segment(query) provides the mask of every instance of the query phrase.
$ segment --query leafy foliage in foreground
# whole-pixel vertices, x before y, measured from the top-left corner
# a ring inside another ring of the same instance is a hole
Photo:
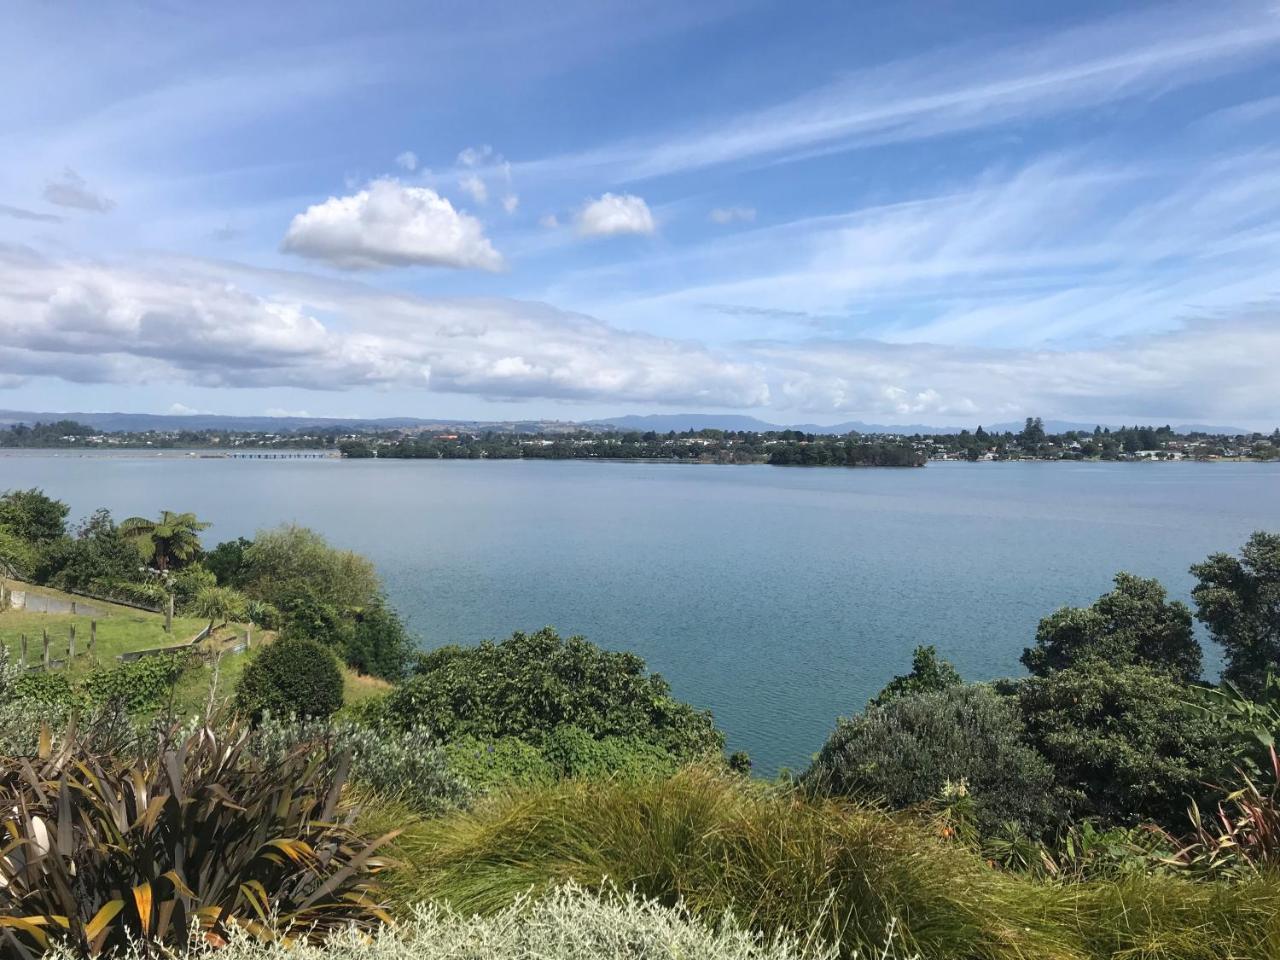
[[[329,768],[307,750],[297,750],[268,766],[245,752],[247,734],[230,731],[225,738],[208,727],[181,738],[166,736],[134,762],[88,753],[71,737],[55,752],[47,735],[36,758],[0,758],[0,826],[7,838],[0,864],[0,943],[6,956],[32,957],[56,941],[85,956],[124,947],[133,940],[147,946],[181,947],[196,924],[211,942],[219,942],[238,929],[257,937],[317,936],[350,923],[367,927],[384,917],[369,880],[384,864],[350,826],[350,813],[340,819],[337,800],[345,778],[344,764]]]
[[[1199,581],[1192,594],[1197,606],[1197,618],[1207,626],[1213,637],[1224,648],[1226,663],[1223,678],[1239,686],[1246,694],[1255,695],[1265,687],[1268,673],[1280,669],[1280,534],[1257,531],[1248,539],[1239,558],[1223,553],[1214,554],[1190,569]]]
[[[222,950],[201,949],[190,955],[190,960],[603,960],[834,960],[833,950],[791,938],[764,940],[744,929],[729,916],[712,926],[691,919],[684,909],[606,890],[599,896],[567,883],[535,901],[523,895],[489,918],[465,916],[434,905],[419,905],[401,927],[383,929],[370,938],[358,932],[344,932],[322,945],[270,945],[237,936]],[[891,940],[879,960],[896,957]],[[130,953],[120,960],[143,960],[142,954]],[[74,960],[70,955],[59,953],[49,960]]]
[[[390,694],[385,703],[385,722],[403,727],[425,726],[449,742],[466,736],[490,741],[512,736],[538,746],[557,728],[572,726],[595,738],[619,737],[643,740],[681,759],[720,753],[724,740],[707,711],[700,711],[671,697],[669,685],[660,675],[648,672],[643,659],[632,653],[606,651],[580,637],[563,638],[547,627],[533,634],[517,633],[501,642],[486,641],[473,648],[447,647],[422,657],[413,677]]]

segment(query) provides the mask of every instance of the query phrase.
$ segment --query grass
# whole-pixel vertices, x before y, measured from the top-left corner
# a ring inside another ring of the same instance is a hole
[[[493,914],[528,890],[539,893],[567,880],[594,887],[604,878],[668,905],[683,900],[695,914],[713,922],[731,908],[742,922],[766,933],[818,934],[847,956],[875,956],[892,921],[908,947],[931,960],[1077,960],[1118,957],[1136,960],[1220,960],[1280,958],[1280,883],[1275,878],[1234,885],[1150,877],[1111,883],[1050,884],[999,871],[956,843],[944,841],[901,816],[839,802],[812,803],[764,785],[702,770],[685,770],[669,780],[647,783],[569,782],[494,798],[473,810],[439,819],[415,818],[391,804],[366,809],[367,829],[405,828],[398,842],[401,867],[390,877],[391,892],[403,907],[425,899],[442,899],[464,913]]]

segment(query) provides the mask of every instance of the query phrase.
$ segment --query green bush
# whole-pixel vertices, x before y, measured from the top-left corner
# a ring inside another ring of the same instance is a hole
[[[486,641],[470,649],[451,648],[447,653],[419,660],[418,673],[392,692],[385,705],[388,721],[405,727],[425,726],[450,741],[469,736],[488,741],[512,736],[537,745],[558,726],[575,726],[597,740],[612,736],[641,740],[664,749],[680,759],[719,753],[723,748],[723,734],[716,729],[709,712],[699,711],[671,697],[669,686],[661,676],[647,672],[643,659],[633,654],[605,651],[581,637],[561,638],[548,627],[534,634],[516,633],[503,642]]]
[[[555,769],[538,748],[512,736],[488,741],[473,737],[463,737],[447,743],[444,747],[450,771],[478,790],[485,791],[551,783],[557,778]]]
[[[135,761],[92,753],[75,740],[58,750],[45,749],[36,761],[0,757],[0,829],[6,837],[5,883],[0,885],[0,955],[33,957],[53,939],[80,957],[136,946],[150,957],[185,947],[195,924],[211,943],[227,938],[233,929],[260,938],[274,935],[264,924],[272,916],[295,937],[310,938],[355,923],[368,930],[381,916],[369,880],[382,865],[336,805],[342,786],[341,772],[327,773],[299,751],[267,766],[245,753],[245,734],[202,728],[184,738],[165,736]]]
[[[1203,780],[1229,768],[1232,743],[1216,726],[1189,708],[1190,690],[1166,671],[1140,666],[1111,665],[1103,661],[1091,661],[1021,682],[1018,695],[1029,741],[1052,765],[1058,781],[1071,796],[1077,814],[1121,826],[1153,821],[1174,831],[1185,830],[1189,800],[1206,795]]]
[[[936,692],[896,698],[850,719],[841,719],[803,778],[808,788],[822,794],[886,801],[892,807],[900,808],[939,799],[947,787],[963,784],[972,798],[980,831],[990,835],[1010,821],[1033,835],[1055,826],[1060,819],[1052,768],[1023,741],[1024,729],[1015,703],[984,685],[963,685]]]
[[[267,945],[245,937],[234,937],[225,948],[198,947],[186,955],[191,960],[834,960],[835,951],[796,939],[763,940],[727,916],[716,924],[704,924],[690,918],[686,910],[607,889],[597,894],[568,883],[535,900],[522,896],[489,918],[459,914],[436,905],[419,905],[404,924],[368,935],[358,931],[344,932],[321,945]],[[118,960],[148,960],[142,952],[130,952]],[[895,960],[891,947],[875,955],[882,960]],[[75,960],[71,954],[57,953],[49,960]]]
[[[309,639],[283,639],[264,647],[245,668],[236,687],[236,707],[243,714],[259,720],[266,712],[279,717],[320,718],[331,716],[343,703],[343,678],[338,660],[327,646]]]
[[[626,779],[659,778],[672,775],[677,767],[677,760],[664,749],[636,738],[610,737],[595,739],[579,727],[563,726],[555,729],[544,741],[542,753],[559,777],[597,778],[618,777]]]
[[[117,704],[130,713],[154,710],[171,701],[176,683],[191,663],[190,655],[183,652],[154,655],[93,672],[80,685],[90,703],[100,705],[111,703]]]

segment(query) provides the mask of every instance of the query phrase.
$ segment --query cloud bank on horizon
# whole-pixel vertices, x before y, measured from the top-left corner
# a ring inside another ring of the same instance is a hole
[[[216,10],[101,7],[74,17],[51,5],[15,8],[0,55],[25,75],[51,78],[38,103],[12,85],[0,93],[9,128],[0,148],[0,406],[36,409],[172,409],[571,418],[678,409],[749,412],[776,421],[994,422],[1029,414],[1102,421],[1220,419],[1270,429],[1280,417],[1280,140],[1280,10],[1273,3],[1080,5],[1055,10],[1000,3],[987,15],[899,3],[804,11],[778,2],[575,1],[551,5],[406,8],[373,3],[358,21],[343,4],[222,5]]]

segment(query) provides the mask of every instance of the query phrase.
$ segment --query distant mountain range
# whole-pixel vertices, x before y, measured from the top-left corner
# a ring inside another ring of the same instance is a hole
[[[878,433],[909,434],[956,434],[964,428],[923,424],[880,424],[852,421],[826,425],[808,423],[774,424],[749,415],[723,414],[667,414],[631,415],[580,422],[551,420],[497,421],[430,419],[412,417],[350,418],[151,414],[108,412],[43,412],[0,410],[0,428],[15,424],[72,420],[105,432],[131,432],[189,430],[221,430],[283,433],[334,428],[356,432],[402,429],[413,430],[499,430],[523,433],[545,432],[550,433],[586,428],[664,432],[709,429],[744,431],[769,431],[791,429],[815,434]],[[1177,433],[1200,432],[1233,435],[1251,432],[1238,427],[1188,424],[1173,427]],[[1044,428],[1050,433],[1094,430],[1095,423],[1044,420]],[[1021,431],[1022,421],[982,425],[989,432]]]
[[[710,429],[764,431],[791,429],[807,433],[840,435],[852,432],[871,434],[883,433],[900,434],[958,434],[963,429],[974,429],[977,424],[966,427],[944,426],[921,424],[877,424],[858,421],[850,421],[829,425],[806,423],[780,425],[743,415],[676,414],[672,415],[633,415],[589,421],[586,425],[631,430],[660,432]],[[1172,427],[1176,433],[1198,432],[1234,435],[1251,432],[1237,427],[1186,424]],[[1092,431],[1097,424],[1056,420],[1044,420],[1044,427],[1047,432]],[[1018,432],[1024,428],[1024,421],[984,424],[984,429],[991,433]],[[1105,427],[1117,428],[1118,424],[1100,424]]]

